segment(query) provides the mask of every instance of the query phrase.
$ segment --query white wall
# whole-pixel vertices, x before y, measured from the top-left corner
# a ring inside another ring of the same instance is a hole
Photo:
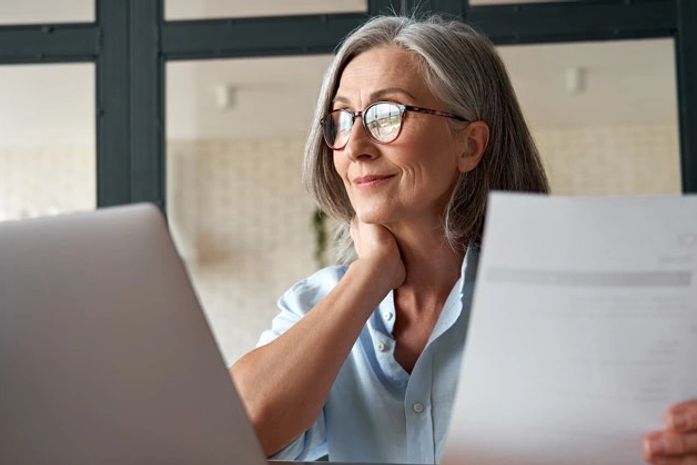
[[[0,177],[0,220],[48,215],[69,211],[94,209],[96,205],[96,137],[94,64],[52,64],[48,65],[0,65]]]
[[[2,0],[0,3],[0,24],[10,24],[51,23],[80,22],[90,22],[95,20],[95,0]]]
[[[350,12],[367,12],[367,0],[257,0],[253,1],[243,0],[165,0],[165,18],[169,20],[205,18],[247,17],[252,16],[285,15]]]
[[[267,327],[276,311],[276,301],[280,294],[293,283],[318,269],[313,257],[314,236],[311,226],[313,204],[303,190],[300,180],[300,174],[304,141],[302,137],[276,137],[260,139],[215,140],[171,143],[168,160],[172,172],[180,173],[177,179],[169,179],[170,219],[178,246],[184,245],[190,271],[225,358],[230,363],[253,347],[261,331]],[[184,163],[186,170],[178,169]]]
[[[0,147],[31,147],[50,146],[56,144],[63,146],[73,145],[94,147],[96,136],[95,101],[95,65],[90,63],[68,64],[0,65],[0,143]]]

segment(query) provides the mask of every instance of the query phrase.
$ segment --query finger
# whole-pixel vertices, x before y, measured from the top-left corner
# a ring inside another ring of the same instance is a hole
[[[646,437],[643,448],[645,458],[657,456],[686,456],[691,455],[697,458],[697,433],[680,433],[668,430],[663,432],[654,433]]]
[[[360,238],[358,220],[354,217],[350,223],[349,231],[354,251],[357,256],[361,256],[360,243]]]
[[[353,242],[356,243],[357,241],[357,230],[358,226],[355,217],[351,222],[349,232],[350,232],[350,236]]]
[[[653,465],[697,465],[697,456],[674,457],[662,456],[658,456],[646,461]]]
[[[668,427],[676,431],[682,432],[691,431],[697,431],[697,399],[674,405],[667,412],[665,420]]]
[[[692,407],[697,406],[697,399],[691,399],[683,402],[677,403],[671,406],[669,410],[685,408],[686,407]]]

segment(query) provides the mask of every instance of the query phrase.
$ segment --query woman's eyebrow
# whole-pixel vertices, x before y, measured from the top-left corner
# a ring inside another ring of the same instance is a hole
[[[350,103],[349,99],[346,98],[341,96],[335,96],[332,101],[333,105],[335,103],[344,103],[348,105]]]
[[[392,87],[394,88],[388,88],[379,90],[371,94],[370,98],[373,100],[383,97],[390,94],[400,93],[404,95],[413,100],[416,100],[414,96],[410,93],[404,89],[400,88]]]

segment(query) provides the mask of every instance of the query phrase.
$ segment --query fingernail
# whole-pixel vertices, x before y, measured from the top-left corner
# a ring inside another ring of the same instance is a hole
[[[688,420],[686,414],[681,412],[672,413],[670,417],[670,421],[672,429],[681,430],[687,427]]]
[[[653,438],[646,441],[646,448],[649,455],[661,454],[664,450],[664,446],[663,441],[659,438]]]

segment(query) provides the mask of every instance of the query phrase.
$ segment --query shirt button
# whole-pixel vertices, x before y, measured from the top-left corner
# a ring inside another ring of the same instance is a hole
[[[418,414],[423,412],[424,410],[424,406],[422,403],[416,402],[418,403],[414,403],[412,406],[413,411]]]
[[[384,316],[387,321],[391,321],[393,317],[393,313],[391,312],[386,312],[384,315]]]
[[[377,346],[378,351],[383,352],[385,352],[387,349],[387,344],[383,342],[379,342],[378,341]]]

